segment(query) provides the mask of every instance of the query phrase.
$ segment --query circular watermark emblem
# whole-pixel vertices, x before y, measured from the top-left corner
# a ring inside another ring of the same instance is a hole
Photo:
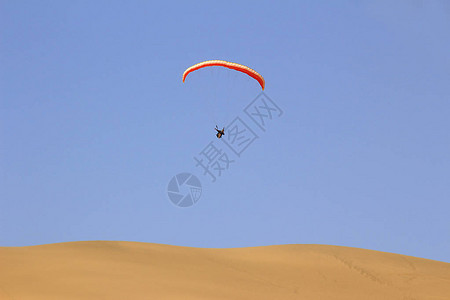
[[[174,205],[181,207],[189,207],[197,203],[201,196],[202,190],[201,182],[197,177],[190,173],[180,173],[172,178],[169,183],[167,189],[169,198]]]

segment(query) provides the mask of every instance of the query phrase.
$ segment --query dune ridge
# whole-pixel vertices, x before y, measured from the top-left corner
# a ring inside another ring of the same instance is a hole
[[[443,262],[390,253],[348,247],[319,245],[287,245],[224,249],[196,248],[134,242],[98,241],[86,241],[23,247],[0,247],[0,299],[406,299],[450,299],[450,264]]]

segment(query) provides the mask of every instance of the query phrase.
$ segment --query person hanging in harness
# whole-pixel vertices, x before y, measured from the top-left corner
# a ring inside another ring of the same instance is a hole
[[[220,139],[223,135],[225,135],[224,131],[224,127],[222,130],[220,130],[217,128],[217,124],[215,129],[217,132],[216,137]]]

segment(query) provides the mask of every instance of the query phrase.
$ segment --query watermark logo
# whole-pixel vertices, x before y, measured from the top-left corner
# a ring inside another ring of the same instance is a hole
[[[273,121],[283,115],[283,112],[278,105],[263,92],[262,92],[241,111],[225,128],[225,135],[219,140],[215,138],[193,157],[196,170],[213,183],[240,160],[242,155],[259,137],[259,135],[264,134]],[[188,207],[194,205],[199,199],[202,192],[202,188],[199,179],[190,173],[181,173],[172,178],[168,186],[168,194],[171,201],[176,205],[180,207]]]
[[[238,156],[240,157],[243,152],[258,138],[257,134],[239,117],[237,117],[227,126],[228,130],[228,135],[223,140],[226,145]]]
[[[197,203],[201,196],[202,192],[202,188],[200,180],[194,175],[190,173],[180,173],[172,178],[169,183],[167,190],[169,198],[173,204],[179,207],[189,207]]]
[[[196,167],[199,167],[203,169],[203,175],[209,175],[213,183],[216,181],[217,177],[222,175],[222,171],[229,169],[230,164],[236,162],[228,157],[227,153],[220,148],[216,146],[211,142],[199,153],[199,157],[193,157],[196,162]]]
[[[243,110],[247,115],[262,131],[266,131],[267,126],[269,122],[276,118],[281,117],[283,111],[277,106],[275,102],[270,99],[266,94],[262,92]]]

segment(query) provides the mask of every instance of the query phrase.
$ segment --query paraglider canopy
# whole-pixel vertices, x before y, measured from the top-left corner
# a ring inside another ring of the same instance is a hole
[[[242,72],[257,80],[263,90],[264,90],[265,86],[265,81],[263,77],[258,73],[252,69],[246,66],[239,64],[225,61],[221,60],[209,60],[194,65],[185,70],[183,74],[182,80],[184,82],[188,74],[192,72],[205,67],[216,66],[226,67],[227,68]]]

